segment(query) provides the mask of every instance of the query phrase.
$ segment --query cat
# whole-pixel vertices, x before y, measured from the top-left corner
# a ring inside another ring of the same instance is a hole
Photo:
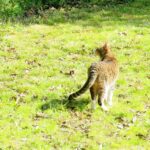
[[[68,99],[70,101],[75,98],[81,95],[87,91],[89,88],[90,90],[90,92],[92,101],[91,105],[91,109],[95,109],[96,107],[96,100],[98,96],[98,103],[104,111],[107,111],[108,109],[105,104],[105,102],[109,104],[108,105],[112,106],[112,102],[113,92],[115,87],[115,83],[118,77],[119,71],[119,67],[118,62],[114,55],[112,53],[107,43],[105,43],[102,47],[98,47],[95,51],[96,55],[100,56],[100,61],[92,64],[89,68],[88,71],[88,78],[87,80],[81,89],[74,93],[69,96]]]

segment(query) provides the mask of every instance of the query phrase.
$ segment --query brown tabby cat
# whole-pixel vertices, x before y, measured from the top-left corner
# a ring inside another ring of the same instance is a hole
[[[79,96],[89,89],[90,89],[91,96],[92,100],[92,109],[95,109],[96,107],[96,99],[98,95],[98,103],[102,108],[102,109],[106,111],[108,110],[104,103],[105,99],[106,101],[111,107],[112,103],[112,99],[115,83],[117,79],[119,71],[119,69],[117,61],[113,54],[112,54],[110,49],[107,44],[104,44],[104,46],[96,49],[96,54],[100,56],[101,60],[98,62],[91,65],[88,71],[88,78],[86,82],[80,90],[70,95],[68,99],[71,100]]]

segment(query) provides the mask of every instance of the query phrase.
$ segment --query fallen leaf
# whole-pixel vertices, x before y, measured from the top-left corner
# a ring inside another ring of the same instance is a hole
[[[29,73],[29,70],[27,69],[26,68],[25,73]]]
[[[125,127],[121,124],[118,124],[117,127],[119,129],[123,129]]]
[[[61,69],[60,73],[70,76],[73,76],[75,73],[75,71],[73,70],[68,71],[70,72],[63,72]]]
[[[35,117],[36,119],[41,118],[49,118],[48,115],[45,114],[41,112],[37,112],[39,113],[36,113]]]
[[[9,75],[13,77],[17,76],[17,74],[16,73],[12,73],[12,74]]]
[[[121,123],[122,122],[124,121],[124,118],[120,116],[118,117],[117,117],[114,119]]]
[[[150,79],[150,75],[147,75],[147,78]]]
[[[74,70],[70,70],[69,74],[72,75],[76,74],[75,73],[75,71]]]
[[[128,97],[124,94],[119,94],[118,97],[121,98],[125,98]]]
[[[16,49],[14,47],[12,47],[6,50],[9,52],[16,52]]]
[[[140,133],[139,133],[135,135],[137,136],[141,139],[144,139],[145,141],[146,137],[144,134]]]
[[[123,31],[125,32],[119,32],[118,34],[121,36],[127,36],[127,32]]]
[[[132,54],[130,53],[125,53],[125,56],[130,56]]]
[[[132,119],[132,123],[135,123],[137,119],[137,117],[135,115]]]
[[[57,88],[53,86],[48,89],[49,91],[53,91]]]

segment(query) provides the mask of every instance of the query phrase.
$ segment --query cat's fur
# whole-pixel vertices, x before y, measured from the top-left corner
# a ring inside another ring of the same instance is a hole
[[[96,49],[96,54],[100,56],[101,60],[98,62],[91,65],[88,71],[88,78],[86,82],[80,90],[70,95],[68,99],[71,100],[79,96],[84,93],[87,89],[91,89],[90,90],[92,101],[92,109],[95,109],[96,101],[97,96],[98,98],[98,103],[102,108],[104,110],[108,110],[104,103],[105,99],[106,101],[109,105],[112,105],[112,99],[115,83],[117,79],[119,71],[119,69],[117,61],[113,54],[112,54],[110,49],[107,44],[104,44],[104,46]]]

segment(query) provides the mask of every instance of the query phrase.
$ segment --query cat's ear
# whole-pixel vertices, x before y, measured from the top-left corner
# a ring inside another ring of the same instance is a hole
[[[110,49],[108,43],[106,42],[103,46],[103,51],[104,49],[107,53]]]

